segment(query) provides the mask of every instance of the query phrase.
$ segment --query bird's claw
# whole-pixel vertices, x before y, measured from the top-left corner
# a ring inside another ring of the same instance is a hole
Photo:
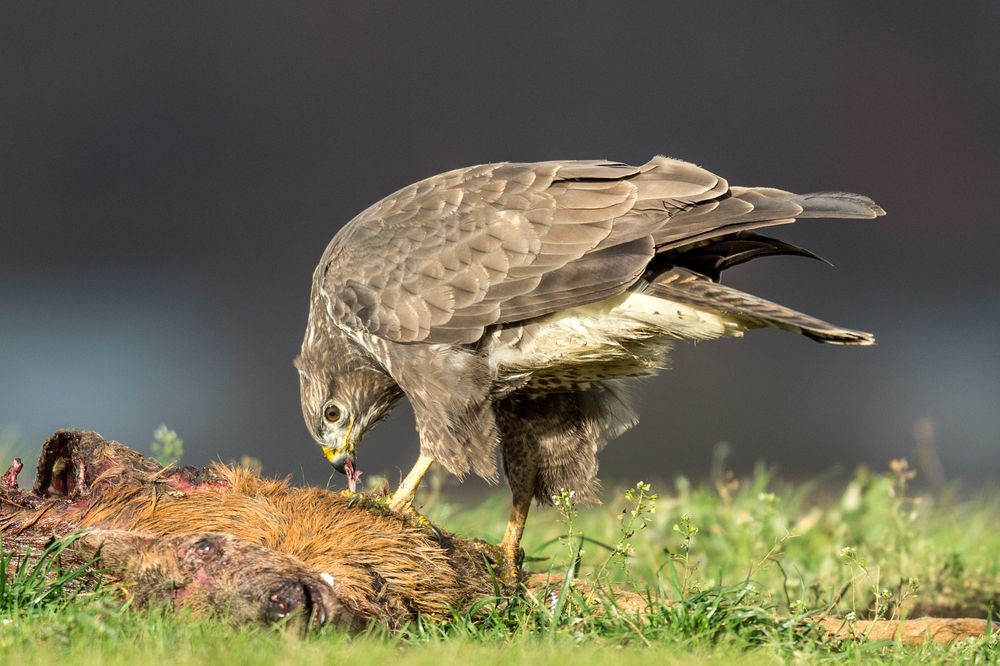
[[[521,566],[524,559],[524,550],[518,547],[515,553],[509,554],[503,544],[497,545],[477,539],[472,542],[475,548],[493,569],[496,573],[498,581],[511,588],[515,587],[520,581]]]
[[[374,496],[370,493],[354,492],[345,490],[340,493],[348,498],[347,505],[348,508],[358,508],[372,510],[384,515],[390,512],[390,511],[384,498],[380,496]]]
[[[428,521],[425,517],[424,520],[427,521],[426,527],[431,531],[440,546],[447,547],[449,541],[442,530]]]
[[[410,503],[400,510],[389,507],[389,509],[407,517],[413,524],[430,532],[434,537],[443,547],[448,541],[443,531],[436,526],[425,516],[421,513]]]
[[[340,493],[348,498],[347,507],[352,509],[357,508],[372,510],[384,515],[394,513],[401,515],[414,525],[430,532],[441,546],[447,546],[449,540],[445,533],[415,508],[411,503],[397,509],[391,505],[388,496],[354,492],[344,490]]]

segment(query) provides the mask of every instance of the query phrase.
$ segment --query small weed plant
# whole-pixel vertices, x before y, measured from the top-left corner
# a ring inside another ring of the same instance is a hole
[[[0,549],[0,572],[7,574],[0,577],[0,617],[8,616],[45,608],[63,608],[73,603],[83,590],[94,586],[95,579],[89,567],[93,562],[73,567],[63,567],[62,560],[63,552],[79,538],[80,534],[61,539],[54,539],[44,550],[37,552],[28,549],[23,553],[14,554]]]
[[[184,441],[175,431],[170,429],[165,425],[160,425],[153,431],[153,441],[150,445],[150,450],[153,456],[161,465],[166,466],[175,464],[184,456]]]

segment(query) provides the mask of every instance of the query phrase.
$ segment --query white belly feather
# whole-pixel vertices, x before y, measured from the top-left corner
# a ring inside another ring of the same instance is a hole
[[[555,376],[572,381],[587,381],[648,374],[664,366],[671,341],[678,339],[706,340],[728,335],[741,337],[744,328],[735,318],[725,313],[703,309],[636,292],[628,292],[606,300],[557,312],[525,325],[518,336],[498,334],[489,358],[496,378],[524,372]]]

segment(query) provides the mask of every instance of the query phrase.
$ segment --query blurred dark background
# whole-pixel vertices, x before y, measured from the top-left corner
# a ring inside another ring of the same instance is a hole
[[[744,340],[678,345],[672,372],[640,384],[643,423],[603,453],[604,480],[705,475],[716,443],[731,442],[730,465],[741,472],[760,459],[803,477],[913,454],[915,421],[930,419],[946,476],[980,482],[996,479],[1000,457],[1000,375],[996,197],[1000,158],[1000,3],[838,2],[681,3],[255,2],[8,2],[0,7],[0,423],[8,428],[0,438],[31,454],[50,430],[81,426],[144,449],[161,422],[187,439],[186,463],[257,456],[267,471],[323,483],[330,472],[300,420],[297,376],[291,365],[304,330],[311,273],[331,235],[359,210],[408,183],[455,167],[491,161],[605,157],[639,164],[658,152],[697,162],[740,185],[771,185],[799,191],[842,189],[871,194],[890,214],[878,221],[811,221],[776,234],[814,250],[838,268],[792,258],[764,260],[733,271],[728,282],[837,323],[877,333],[878,347],[840,349],[775,331],[757,332]],[[364,441],[360,463],[368,472],[407,470],[418,452],[410,415],[405,407]]]

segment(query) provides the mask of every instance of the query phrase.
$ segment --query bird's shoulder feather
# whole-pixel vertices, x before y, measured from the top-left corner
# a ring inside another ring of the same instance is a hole
[[[351,220],[332,240],[314,276],[314,304],[339,323],[399,342],[473,343],[490,326],[528,319],[618,294],[636,281],[655,252],[654,234],[672,214],[726,195],[727,182],[696,165],[659,156],[641,167],[603,161],[567,161],[489,164],[455,170],[415,183],[381,200]]]

